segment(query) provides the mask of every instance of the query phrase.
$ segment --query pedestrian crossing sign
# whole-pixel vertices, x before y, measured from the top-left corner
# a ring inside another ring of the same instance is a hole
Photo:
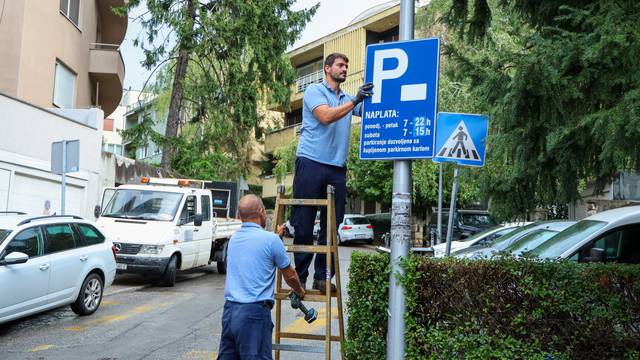
[[[433,162],[452,162],[460,165],[482,167],[485,161],[486,140],[488,129],[488,117],[483,115],[439,112],[436,119],[435,147],[436,151],[433,158]]]

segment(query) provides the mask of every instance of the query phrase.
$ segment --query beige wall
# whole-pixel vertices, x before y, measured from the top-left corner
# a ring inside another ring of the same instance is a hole
[[[0,24],[0,47],[3,53],[0,59],[0,92],[13,96],[41,107],[54,107],[53,100],[55,64],[59,60],[77,74],[75,85],[73,108],[87,108],[96,104],[92,99],[93,87],[89,75],[90,58],[89,54],[90,44],[98,42],[97,33],[99,18],[97,1],[89,0],[81,0],[80,5],[79,25],[77,26],[59,11],[59,0],[4,0],[4,15]]]

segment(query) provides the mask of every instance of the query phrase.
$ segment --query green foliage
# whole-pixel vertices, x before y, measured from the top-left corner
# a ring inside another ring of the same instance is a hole
[[[605,264],[581,264],[570,262],[540,262],[510,259],[471,261],[411,257],[404,262],[406,276],[401,279],[407,291],[406,334],[406,359],[442,359],[446,358],[499,359],[525,358],[530,359],[565,359],[637,358],[640,347],[640,267],[633,265]],[[376,317],[377,314],[386,314],[388,291],[388,272],[379,271],[383,267],[388,268],[388,256],[354,253],[350,269],[348,314],[348,358],[384,358],[385,350],[373,344],[385,344],[386,316]]]
[[[370,254],[358,252],[352,252],[351,265],[349,269],[348,300],[347,305],[348,312],[347,331],[347,340],[344,351],[347,359],[371,360],[385,359],[386,349],[387,316],[388,298],[388,286],[390,270],[389,259],[388,255]]]
[[[281,146],[275,149],[273,153],[274,159],[276,163],[273,168],[273,172],[276,177],[278,181],[282,181],[286,175],[294,172],[295,168],[296,150],[297,150],[298,140],[292,142],[287,145]]]
[[[187,71],[182,83],[183,91],[180,111],[182,122],[177,140],[167,139],[162,145],[176,149],[170,166],[176,171],[191,177],[207,178],[217,173],[229,176],[248,173],[256,139],[262,136],[261,117],[257,110],[259,102],[287,106],[290,94],[290,86],[296,77],[290,62],[284,53],[296,40],[318,7],[292,12],[293,0],[253,1],[236,0],[194,1],[195,11],[194,26],[190,26],[189,15],[182,0],[145,0],[149,12],[139,18],[145,30],[145,38],[139,38],[137,43],[146,51],[144,64],[148,69],[161,68],[153,90],[164,99],[157,104],[167,110],[174,83],[174,69],[179,50],[187,50],[189,57]],[[130,0],[125,7],[129,9],[139,5],[142,0]]]
[[[640,30],[636,20],[640,14],[640,4],[636,2],[558,0],[546,1],[519,0],[515,2],[475,0],[435,0],[433,8],[445,11],[440,19],[435,13],[424,18],[435,23],[448,24],[453,33],[445,47],[447,58],[447,76],[460,83],[469,84],[468,95],[473,100],[475,111],[488,114],[490,119],[487,164],[481,175],[481,191],[491,197],[494,210],[504,217],[522,214],[542,204],[565,204],[579,199],[582,181],[594,181],[599,191],[618,169],[637,169],[640,158],[640,63],[636,61],[640,52]],[[480,12],[468,10],[480,7],[485,9]]]

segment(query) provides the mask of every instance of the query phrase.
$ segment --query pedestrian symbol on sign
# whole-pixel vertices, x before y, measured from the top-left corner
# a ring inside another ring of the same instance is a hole
[[[455,163],[459,165],[480,167],[484,165],[486,141],[488,130],[488,118],[482,115],[440,112],[437,117],[436,124],[436,138],[434,162],[448,162]]]
[[[474,161],[481,161],[481,159],[467,129],[465,122],[461,121],[446,142],[437,155],[437,157],[451,159],[464,159]]]

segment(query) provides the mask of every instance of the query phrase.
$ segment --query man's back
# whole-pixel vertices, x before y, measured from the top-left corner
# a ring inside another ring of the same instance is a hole
[[[276,267],[283,268],[288,267],[290,262],[281,240],[276,234],[265,231],[258,224],[250,223],[243,223],[242,227],[231,237],[227,251],[227,276],[225,290],[225,300],[242,303],[250,303],[267,300],[272,302],[273,296]]]

